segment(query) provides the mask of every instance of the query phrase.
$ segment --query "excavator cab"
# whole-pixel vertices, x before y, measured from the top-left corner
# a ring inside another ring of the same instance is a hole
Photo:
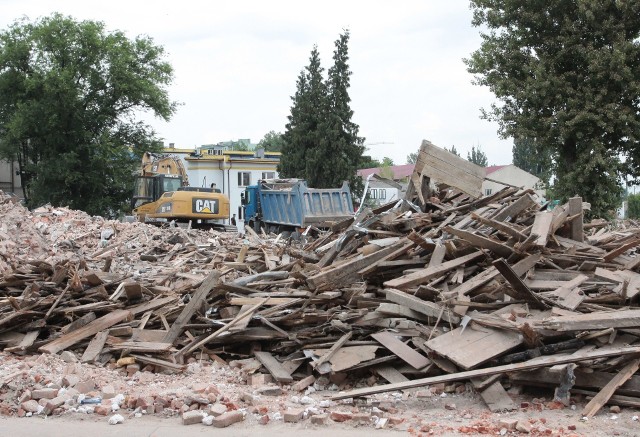
[[[134,194],[132,198],[131,206],[132,210],[137,208],[142,205],[158,200],[165,192],[169,192],[178,191],[183,185],[182,177],[177,175],[161,174],[151,176],[138,176],[135,181],[134,190]]]

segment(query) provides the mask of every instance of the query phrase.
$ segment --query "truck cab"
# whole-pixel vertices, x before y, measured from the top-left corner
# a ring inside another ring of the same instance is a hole
[[[253,221],[255,222],[258,215],[259,209],[259,195],[258,191],[259,187],[258,185],[252,185],[246,187],[245,191],[241,193],[241,202],[243,210],[243,216],[246,223]]]

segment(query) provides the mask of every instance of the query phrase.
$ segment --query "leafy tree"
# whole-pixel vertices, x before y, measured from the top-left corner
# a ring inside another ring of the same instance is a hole
[[[407,155],[406,162],[408,164],[415,164],[417,161],[418,156],[418,152],[414,152]]]
[[[472,0],[473,24],[484,29],[482,46],[465,61],[477,84],[489,87],[501,103],[484,112],[484,117],[499,122],[501,137],[536,138],[536,153],[542,145],[549,148],[553,157],[554,189],[562,201],[577,193],[591,204],[592,216],[606,216],[618,206],[622,192],[622,177],[628,174],[638,180],[640,173],[640,42],[640,2],[616,1],[605,2],[560,0],[553,2],[533,2],[525,0]]]
[[[319,146],[312,150],[307,165],[307,173],[311,186],[321,188],[339,187],[345,180],[349,181],[351,189],[357,197],[362,193],[363,185],[362,180],[356,173],[365,148],[364,143],[364,138],[358,136],[359,126],[352,121],[353,111],[350,106],[351,100],[349,94],[351,72],[348,63],[348,51],[349,31],[345,30],[335,42],[335,47],[333,57],[334,64],[328,71],[328,77],[326,82],[327,98],[326,115],[319,127],[320,139]]]
[[[135,119],[136,111],[151,111],[155,116],[168,120],[175,111],[177,105],[169,100],[166,88],[173,79],[172,66],[163,60],[164,48],[155,45],[150,37],[127,38],[123,32],[108,32],[102,22],[78,21],[58,13],[32,22],[22,18],[0,33],[0,158],[18,160],[28,205],[33,206],[48,203],[84,210],[89,213],[114,216],[124,209],[133,189],[133,172],[139,168],[141,156],[145,151],[159,151],[161,147],[152,129]]]
[[[387,157],[383,157],[382,166],[388,166],[386,167],[394,166],[394,162],[392,158]]]
[[[388,157],[384,157],[382,163],[380,167],[380,171],[379,175],[382,177],[389,179],[393,179],[394,175],[393,171],[391,168],[394,164],[393,160],[392,159]]]
[[[627,198],[628,206],[628,218],[632,219],[636,219],[640,218],[640,194],[629,194]]]
[[[461,156],[460,154],[455,147],[455,145],[452,145],[450,149],[446,149],[448,148],[444,147],[444,151],[445,150],[459,157]]]
[[[467,160],[477,165],[484,167],[488,166],[488,160],[486,155],[481,149],[479,145],[477,147],[472,145],[472,150],[467,155]]]
[[[274,152],[281,152],[284,143],[283,134],[274,132],[273,130],[266,133],[264,137],[258,144],[258,146],[263,148],[267,151]]]
[[[321,135],[320,129],[321,123],[326,118],[327,108],[327,91],[322,75],[323,69],[320,64],[319,54],[316,45],[312,50],[308,66],[303,69],[298,77],[296,93],[292,98],[293,103],[283,136],[282,153],[281,159],[278,165],[279,176],[286,178],[296,178],[305,179],[309,182],[310,178],[308,172],[315,173],[311,160],[313,150],[319,147]]]
[[[358,166],[358,169],[377,168],[382,166],[382,164],[379,160],[375,159],[374,159],[369,155],[363,155]]]
[[[513,158],[513,164],[518,167],[538,177],[546,185],[548,184],[551,176],[551,169],[553,164],[551,154],[549,150],[536,143],[536,139],[526,138],[515,139],[512,150]]]

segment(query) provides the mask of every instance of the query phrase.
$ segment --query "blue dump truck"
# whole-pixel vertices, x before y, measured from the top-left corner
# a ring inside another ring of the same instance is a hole
[[[244,210],[244,221],[258,232],[262,226],[266,232],[283,233],[288,237],[292,231],[302,230],[307,227],[325,228],[336,222],[352,217],[354,213],[352,199],[348,183],[344,182],[341,188],[323,189],[308,188],[305,181],[297,179],[273,179],[259,181],[257,185],[248,186],[242,196],[242,203]]]

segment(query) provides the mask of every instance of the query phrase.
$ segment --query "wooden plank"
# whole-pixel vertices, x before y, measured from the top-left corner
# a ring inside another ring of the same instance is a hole
[[[517,297],[532,303],[544,309],[547,305],[543,303],[541,298],[528,288],[524,282],[520,278],[518,274],[508,265],[504,259],[498,259],[492,263],[509,283],[510,283],[517,295]]]
[[[552,295],[558,298],[560,303],[563,307],[574,311],[586,297],[586,296],[578,287],[588,279],[588,277],[584,275],[580,275],[575,278],[567,282],[550,293]]]
[[[640,327],[640,309],[631,309],[629,310],[605,311],[600,311],[584,314],[579,314],[549,318],[539,322],[542,327],[562,332],[588,330],[597,330],[609,328],[636,328]]]
[[[29,347],[31,347],[37,338],[41,330],[35,330],[27,332],[20,342],[20,343],[15,346],[3,349],[7,352],[15,353],[22,352],[26,351]]]
[[[481,188],[485,175],[485,169],[434,145],[427,140],[423,140],[418,153],[415,167],[407,188],[405,199],[418,202],[422,208],[426,203],[425,195],[429,195],[428,185],[431,180],[446,185],[457,188],[471,196],[477,198],[483,194]]]
[[[530,194],[525,194],[518,198],[517,200],[510,204],[505,208],[496,212],[495,215],[488,217],[497,221],[502,221],[509,222],[519,214],[523,211],[537,204],[537,202],[532,198]]]
[[[291,376],[273,356],[269,352],[259,351],[255,351],[254,354],[255,358],[259,360],[265,367],[274,378],[277,382],[291,382],[294,380]]]
[[[527,237],[526,235],[512,226],[508,225],[504,222],[499,221],[487,218],[478,215],[472,212],[471,217],[476,220],[483,224],[491,227],[505,234],[514,238],[518,241],[524,241]]]
[[[359,279],[358,272],[373,263],[384,258],[388,255],[408,244],[413,245],[413,242],[407,243],[404,239],[395,244],[363,257],[357,256],[350,260],[337,266],[332,265],[322,270],[317,274],[307,279],[307,284],[314,290],[325,290],[338,288],[342,285],[349,284]]]
[[[412,319],[421,321],[426,322],[430,322],[430,317],[425,315],[422,313],[413,310],[403,305],[382,302],[375,311],[377,313],[381,313],[387,316],[399,317]]]
[[[481,390],[478,387],[482,385],[482,379],[478,378],[474,378],[470,380],[487,405],[491,412],[513,411],[518,408],[499,381],[495,381],[491,384]]]
[[[443,263],[434,267],[431,267],[385,282],[384,285],[390,288],[406,288],[422,284],[435,277],[438,277],[449,271],[476,259],[485,256],[484,252],[478,251]]]
[[[438,354],[447,358],[463,369],[471,369],[487,361],[515,348],[523,343],[523,336],[517,332],[485,327],[471,322],[466,328],[460,327],[427,341],[425,345]]]
[[[373,338],[401,359],[414,368],[418,370],[423,369],[431,363],[429,359],[425,357],[404,343],[397,338],[391,333],[387,331],[371,334],[372,339]]]
[[[326,353],[321,356],[318,360],[311,363],[312,367],[317,368],[323,364],[331,359],[335,354],[353,335],[353,331],[349,331],[349,332],[345,334],[333,345],[331,347]]]
[[[382,365],[374,368],[373,371],[390,383],[396,383],[405,382],[409,380],[399,371],[395,367],[388,365]]]
[[[577,241],[582,242],[584,241],[583,220],[583,216],[582,197],[574,197],[569,199],[568,206],[569,206],[568,213],[571,217],[579,214],[579,216],[571,221],[570,227],[570,238]]]
[[[442,262],[446,253],[446,247],[441,242],[437,242],[434,250],[431,256],[428,267],[430,268],[435,267],[442,264]]]
[[[152,353],[166,352],[170,350],[172,346],[172,343],[160,342],[127,341],[126,341],[120,343],[114,344],[109,347],[114,350],[128,350],[138,352],[154,352]]]
[[[612,262],[614,259],[623,254],[627,251],[639,245],[640,243],[640,238],[636,238],[629,242],[620,246],[619,247],[608,252],[603,256],[604,262]]]
[[[597,267],[595,271],[595,276],[597,277],[606,279],[612,282],[622,283],[628,280],[628,284],[626,290],[626,298],[631,299],[640,293],[640,274],[637,273],[630,270],[619,270],[613,271]]]
[[[177,298],[173,296],[168,296],[170,297],[156,298],[138,305],[132,306],[127,308],[134,316],[163,307],[168,306],[177,301]]]
[[[615,376],[611,380],[584,408],[581,416],[589,418],[593,417],[607,402],[617,389],[627,381],[640,367],[640,358],[636,358],[631,361]]]
[[[178,317],[174,322],[162,341],[165,343],[174,343],[182,332],[185,326],[190,320],[197,310],[201,308],[209,293],[220,281],[220,272],[217,270],[212,270],[207,276],[191,298],[191,299],[185,306]]]
[[[546,246],[550,233],[551,233],[554,216],[552,212],[538,212],[535,216],[533,225],[529,235],[537,235],[537,239],[536,239],[534,244],[537,246],[542,247]]]
[[[105,344],[109,335],[109,331],[105,329],[105,330],[99,332],[92,338],[80,359],[80,363],[88,363],[95,360],[97,358]]]
[[[513,249],[510,247],[505,245],[498,241],[472,233],[467,231],[456,229],[452,227],[446,227],[444,231],[454,235],[468,242],[473,246],[490,250],[502,257],[508,258],[513,253]]]
[[[311,385],[316,381],[316,379],[314,375],[309,375],[291,386],[291,391],[299,391],[297,392],[304,390]]]
[[[187,366],[152,357],[142,355],[132,354],[130,355],[140,362],[162,367],[179,372],[184,370]]]
[[[385,289],[386,293],[386,299],[390,301],[407,307],[418,312],[437,319],[439,317],[444,321],[457,324],[460,320],[459,317],[452,313],[451,310],[442,305],[437,304],[433,302],[424,301],[414,296],[399,290],[391,289]]]
[[[126,310],[116,310],[108,314],[91,322],[85,326],[62,336],[42,346],[38,349],[40,352],[54,354],[59,352],[71,346],[84,339],[94,335],[120,322],[133,320],[133,316],[131,312]]]
[[[556,364],[562,364],[589,360],[601,358],[636,354],[640,353],[640,346],[628,346],[603,350],[588,351],[581,355],[562,355],[542,356],[524,362],[466,371],[456,373],[423,378],[405,382],[364,388],[347,391],[334,395],[329,399],[334,400],[359,397],[400,390],[422,387],[435,384],[466,380],[473,378],[490,376],[495,374],[509,372],[520,371],[552,366]]]

